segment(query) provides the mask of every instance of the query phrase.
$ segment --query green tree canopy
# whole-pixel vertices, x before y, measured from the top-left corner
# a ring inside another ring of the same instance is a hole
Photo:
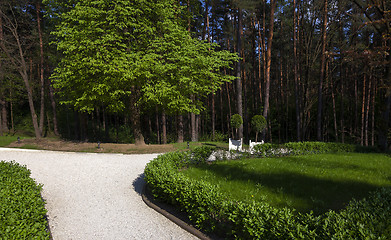
[[[71,105],[81,111],[91,112],[97,107],[104,106],[112,112],[123,111],[130,96],[131,102],[130,111],[137,111],[137,105],[141,103],[160,105],[169,112],[199,112],[202,105],[191,97],[195,95],[201,97],[218,89],[219,85],[226,81],[231,81],[232,77],[221,75],[221,69],[228,66],[238,59],[236,55],[225,51],[216,51],[217,45],[210,45],[200,40],[191,38],[180,17],[181,9],[174,0],[167,0],[155,2],[140,0],[131,1],[117,0],[97,0],[93,1],[85,0],[79,0],[73,8],[61,15],[61,20],[54,34],[58,38],[57,45],[59,51],[63,53],[63,57],[51,78],[54,78],[56,88],[61,89],[62,103]]]

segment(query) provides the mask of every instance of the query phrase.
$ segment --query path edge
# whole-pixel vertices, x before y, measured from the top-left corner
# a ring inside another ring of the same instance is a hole
[[[203,233],[197,229],[192,226],[191,226],[182,220],[166,211],[165,210],[154,203],[153,203],[147,195],[147,187],[144,183],[141,195],[143,200],[147,206],[148,206],[164,216],[177,225],[188,232],[202,240],[211,240],[211,238],[207,236]]]

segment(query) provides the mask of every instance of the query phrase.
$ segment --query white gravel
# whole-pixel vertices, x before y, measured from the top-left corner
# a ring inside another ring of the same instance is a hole
[[[198,239],[190,234],[147,206],[142,200],[140,194],[144,182],[142,175],[146,164],[158,154],[133,155],[111,154],[75,153],[0,148],[0,160],[14,160],[30,169],[32,178],[44,185],[42,195],[46,201],[49,223],[54,240],[71,239],[111,239]]]

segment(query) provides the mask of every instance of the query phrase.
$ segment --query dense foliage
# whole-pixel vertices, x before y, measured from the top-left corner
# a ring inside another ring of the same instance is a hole
[[[47,228],[48,224],[45,215],[47,211],[44,207],[44,203],[40,193],[42,189],[42,185],[37,185],[34,180],[30,176],[30,172],[26,167],[22,166],[15,162],[10,162],[0,161],[0,239],[49,239],[49,233]]]
[[[391,192],[390,188],[384,188],[371,194],[369,198],[358,201],[354,200],[344,209],[338,212],[333,211],[317,216],[311,213],[305,214],[286,208],[274,208],[263,202],[244,203],[230,200],[220,192],[218,187],[204,181],[196,181],[186,177],[179,171],[193,162],[202,162],[206,160],[205,156],[211,152],[211,148],[203,148],[196,151],[206,153],[202,155],[185,152],[168,153],[160,156],[148,164],[145,170],[145,179],[154,196],[163,201],[177,206],[188,214],[189,218],[199,227],[205,230],[217,233],[221,236],[229,238],[246,239],[362,239],[370,238],[385,239],[389,236],[391,228],[391,210],[390,206]],[[194,156],[203,156],[195,161]]]

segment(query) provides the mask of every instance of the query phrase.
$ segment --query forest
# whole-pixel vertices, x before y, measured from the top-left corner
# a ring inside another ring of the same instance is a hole
[[[0,5],[0,135],[25,134],[37,138],[57,136],[67,140],[149,144],[160,144],[189,141],[226,141],[230,138],[254,140],[257,134],[252,123],[254,116],[262,115],[267,122],[261,136],[266,142],[281,143],[293,141],[317,141],[351,143],[388,149],[391,138],[390,124],[391,89],[391,0],[196,0],[1,0]],[[243,124],[236,130],[231,123],[231,117],[236,114],[242,116]]]

